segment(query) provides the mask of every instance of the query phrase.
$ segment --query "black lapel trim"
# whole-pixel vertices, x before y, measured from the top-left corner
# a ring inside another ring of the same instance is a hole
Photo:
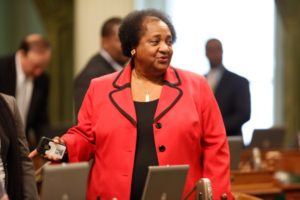
[[[129,83],[127,83],[122,86],[117,84],[117,82],[121,75],[123,74],[124,70],[125,69],[121,70],[113,82],[113,86],[116,88],[121,89],[128,87],[128,84],[129,84],[130,87],[130,83]]]
[[[160,120],[173,106],[177,103],[182,96],[183,95],[183,91],[179,88],[173,85],[168,83],[167,81],[165,84],[166,85],[177,90],[178,90],[179,93],[173,102],[164,110],[154,119],[154,122],[156,122]]]
[[[113,98],[113,94],[122,90],[126,88],[131,87],[131,85],[129,82],[124,84],[125,85],[118,85],[117,82],[124,70],[122,70],[117,76],[113,82],[113,86],[118,89],[112,91],[109,93],[109,97],[114,106],[118,109],[118,111],[122,114],[135,126],[137,125],[137,123],[126,111],[121,108]],[[171,68],[174,70],[175,75],[177,79],[177,82],[173,83],[168,82],[170,81],[164,80],[163,84],[175,89],[178,90],[179,93],[173,102],[164,110],[154,119],[154,122],[156,122],[162,118],[179,100],[182,97],[183,93],[182,89],[178,87],[177,86],[181,84],[181,80],[177,71],[175,68]]]
[[[119,106],[113,98],[113,94],[117,92],[119,92],[124,89],[128,87],[130,87],[130,83],[128,83],[124,85],[123,84],[122,88],[117,89],[112,91],[109,93],[109,97],[114,106],[118,109],[118,111],[122,114],[135,126],[137,125],[137,122],[124,110]]]
[[[131,84],[129,82],[123,85],[118,85],[117,82],[120,77],[124,71],[124,68],[117,76],[113,82],[113,86],[118,89],[112,91],[109,93],[109,97],[114,106],[116,107],[119,112],[123,115],[135,126],[137,125],[137,123],[126,111],[121,108],[113,98],[113,94],[131,86]]]
[[[175,89],[178,90],[179,93],[173,102],[164,110],[154,119],[154,122],[156,122],[160,120],[174,105],[178,102],[181,97],[182,97],[183,93],[182,89],[178,87],[177,86],[181,84],[181,80],[177,71],[175,68],[171,68],[174,70],[176,78],[177,78],[177,82],[175,83],[171,83],[165,80],[163,84]]]
[[[170,81],[164,80],[164,83],[166,83],[175,87],[176,86],[180,85],[181,84],[181,80],[178,73],[176,69],[172,67],[173,70],[175,74],[177,81],[178,82],[172,83],[168,82]]]

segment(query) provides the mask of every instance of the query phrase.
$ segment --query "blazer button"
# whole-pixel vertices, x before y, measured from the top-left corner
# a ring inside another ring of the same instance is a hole
[[[166,149],[167,148],[163,145],[161,145],[160,144],[159,149],[160,152],[164,152]]]
[[[157,122],[155,126],[157,129],[161,129],[162,128],[162,124],[159,122]]]

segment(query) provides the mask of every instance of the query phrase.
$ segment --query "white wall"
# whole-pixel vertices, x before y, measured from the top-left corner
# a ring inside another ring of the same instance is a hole
[[[123,17],[134,9],[134,0],[75,0],[75,21],[74,27],[75,39],[74,44],[75,50],[74,54],[75,56],[74,61],[75,65],[74,70],[75,75],[82,69],[91,56],[95,54],[99,49],[100,42],[99,39],[99,32],[100,28],[104,21],[110,17],[115,16]]]
[[[274,74],[275,59],[274,55],[275,5],[274,1],[270,1],[253,0],[249,1],[231,0],[189,0],[185,1],[179,0],[169,0],[167,10],[172,18],[177,34],[177,40],[174,46],[174,52],[172,62],[173,66],[190,70],[200,74],[204,74],[208,71],[209,67],[205,53],[205,44],[208,38],[216,37],[222,41],[224,53],[223,56],[223,63],[227,69],[245,77],[250,81],[251,103],[251,119],[247,122],[243,128],[243,133],[245,145],[249,143],[252,137],[253,129],[262,128],[268,128],[274,125],[274,83],[276,80]],[[280,93],[275,95],[282,95]]]

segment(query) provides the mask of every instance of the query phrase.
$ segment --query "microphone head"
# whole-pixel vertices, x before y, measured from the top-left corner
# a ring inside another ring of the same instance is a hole
[[[197,193],[196,200],[213,200],[212,195],[213,197],[212,192],[211,183],[209,179],[207,178],[201,178],[198,182],[196,188]]]

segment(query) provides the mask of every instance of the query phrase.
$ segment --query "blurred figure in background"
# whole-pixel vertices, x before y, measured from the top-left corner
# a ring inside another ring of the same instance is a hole
[[[48,41],[42,36],[38,34],[31,34],[23,39],[18,50],[15,54],[6,56],[0,58],[0,92],[10,95],[15,97],[20,111],[21,117],[25,126],[27,137],[29,132],[33,131],[35,136],[37,142],[41,136],[50,136],[50,128],[48,114],[48,104],[49,88],[50,82],[49,78],[44,72],[51,58],[51,49]]]
[[[4,187],[2,193],[6,191],[8,196],[10,200],[38,200],[38,195],[34,175],[34,170],[32,161],[28,157],[29,152],[25,134],[22,122],[19,111],[17,107],[15,99],[11,96],[5,95],[0,92],[0,136],[1,144],[0,148],[1,152],[0,159],[0,182],[4,183]]]
[[[249,83],[247,79],[229,71],[225,68],[222,62],[222,57],[223,51],[221,42],[217,39],[209,39],[206,44],[206,55],[209,61],[210,65],[210,70],[206,77],[210,86],[214,92],[217,101],[221,111],[225,126],[226,130],[227,136],[235,136],[237,135],[242,136],[242,125],[250,119],[251,109],[250,96]]]
[[[90,83],[91,79],[111,73],[122,69],[129,59],[123,55],[119,38],[118,33],[119,27],[123,19],[116,17],[114,17],[109,19],[105,22],[101,28],[100,32],[101,40],[101,47],[100,51],[93,56],[89,61],[82,71],[75,79],[75,111],[76,117],[79,110],[86,92]]]

